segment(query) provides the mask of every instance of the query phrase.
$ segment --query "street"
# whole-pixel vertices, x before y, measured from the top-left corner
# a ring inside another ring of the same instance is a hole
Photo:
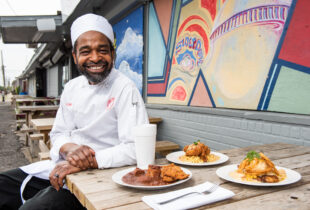
[[[4,102],[3,103],[1,99],[0,106],[0,164],[0,172],[1,172],[21,166],[28,164],[30,163],[26,158],[23,152],[24,150],[23,146],[23,142],[20,141],[18,136],[14,133],[16,125],[15,124],[15,114],[10,102],[8,101]]]

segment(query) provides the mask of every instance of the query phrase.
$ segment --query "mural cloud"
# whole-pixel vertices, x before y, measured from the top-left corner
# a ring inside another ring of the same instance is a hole
[[[122,60],[119,66],[119,68],[118,70],[124,74],[134,82],[137,86],[137,87],[140,91],[141,93],[142,89],[142,74],[137,74],[139,73],[132,71],[134,70],[131,70],[129,63],[127,61],[123,60],[123,62]]]
[[[143,36],[135,33],[132,29],[131,27],[128,27],[126,31],[123,39],[119,46],[118,46],[116,51],[117,59],[120,63],[123,60],[136,60],[142,55],[143,43]]]

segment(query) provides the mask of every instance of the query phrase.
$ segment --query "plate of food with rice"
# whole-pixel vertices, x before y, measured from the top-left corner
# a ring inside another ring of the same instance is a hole
[[[229,159],[229,157],[221,153],[213,151],[207,146],[199,140],[191,144],[184,147],[183,151],[179,151],[168,154],[166,157],[167,160],[174,163],[179,164],[191,166],[208,166],[221,164],[225,162]]]
[[[279,186],[291,184],[296,182],[301,179],[301,175],[297,172],[293,170],[275,165],[266,155],[261,152],[257,152],[252,150],[248,152],[245,158],[238,164],[227,165],[217,169],[216,173],[220,178],[236,183],[255,186]]]

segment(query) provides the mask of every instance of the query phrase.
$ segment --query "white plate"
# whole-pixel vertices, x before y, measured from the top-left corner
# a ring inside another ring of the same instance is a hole
[[[242,184],[256,186],[279,186],[291,184],[296,182],[300,180],[301,179],[301,175],[297,172],[287,168],[281,167],[275,167],[279,170],[280,169],[284,169],[286,173],[287,176],[286,179],[277,183],[264,183],[245,181],[235,179],[229,175],[232,172],[236,170],[237,170],[238,165],[237,164],[234,164],[230,165],[224,166],[218,169],[217,169],[216,173],[219,177],[228,181],[229,181]]]
[[[221,164],[225,162],[229,159],[229,157],[221,153],[211,151],[211,154],[213,154],[220,157],[220,159],[216,161],[212,162],[196,163],[184,162],[180,160],[179,161],[179,157],[185,154],[185,152],[183,151],[176,151],[178,152],[174,152],[167,155],[166,158],[168,161],[179,164],[191,166],[208,166]]]
[[[133,171],[137,167],[132,167],[134,168],[130,168],[119,171],[113,174],[112,179],[114,182],[120,185],[133,188],[147,190],[154,190],[167,188],[173,186],[178,185],[187,181],[192,178],[192,173],[187,169],[181,167],[182,170],[187,174],[189,174],[189,177],[183,180],[180,180],[176,182],[169,184],[166,185],[152,186],[134,185],[128,184],[122,181],[122,177],[128,173]]]

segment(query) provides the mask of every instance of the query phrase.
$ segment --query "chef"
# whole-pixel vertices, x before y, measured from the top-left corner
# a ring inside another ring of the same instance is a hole
[[[114,36],[112,27],[104,17],[93,14],[86,14],[76,19],[71,26],[71,37],[73,49],[72,54],[81,76],[71,80],[66,84],[61,97],[60,106],[57,113],[53,128],[50,134],[52,147],[50,152],[51,160],[42,161],[5,172],[0,173],[0,209],[84,209],[74,195],[69,192],[63,184],[66,175],[93,168],[101,169],[136,164],[136,159],[132,129],[136,125],[149,123],[147,113],[140,93],[133,82],[121,73],[113,68],[115,59]]]

